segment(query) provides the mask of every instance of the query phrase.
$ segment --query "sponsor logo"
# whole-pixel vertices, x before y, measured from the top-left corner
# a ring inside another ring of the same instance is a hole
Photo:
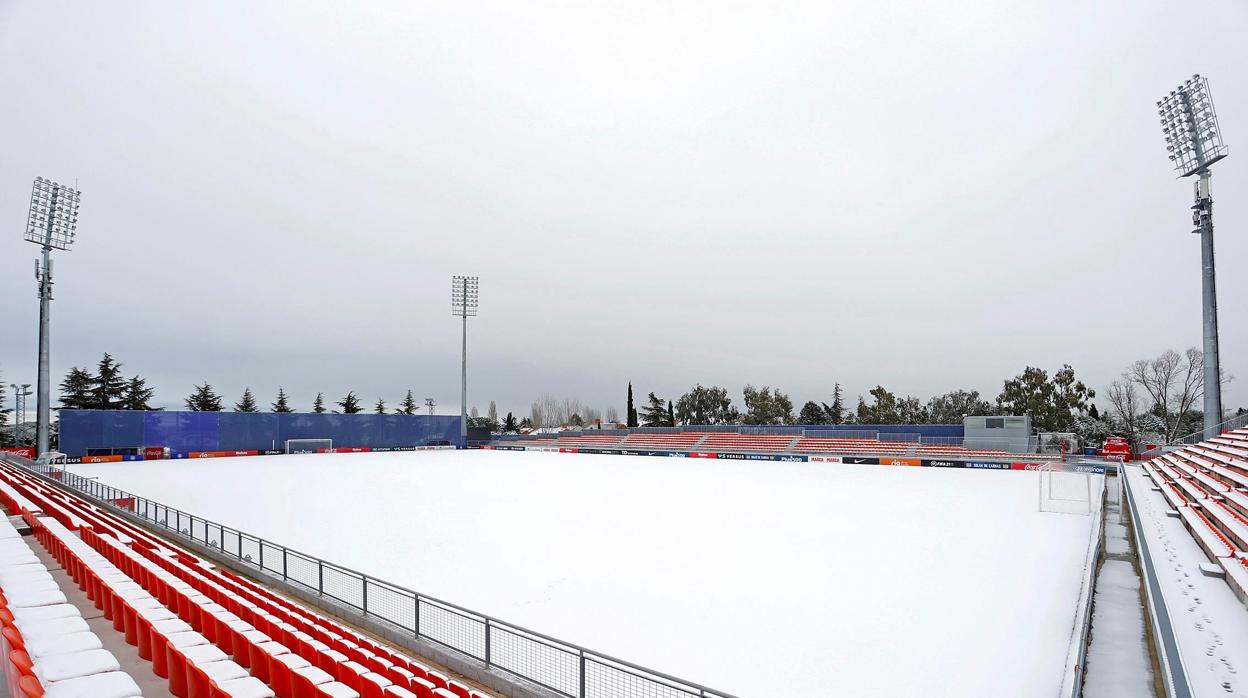
[[[919,466],[922,464],[920,459],[908,458],[894,458],[887,457],[879,459],[881,465],[896,466]]]
[[[1076,465],[1071,468],[1074,472],[1104,474],[1106,470],[1105,466],[1087,465]]]
[[[557,449],[551,449],[556,450],[561,453],[578,453],[579,449],[577,448],[566,447],[562,447]]]
[[[782,456],[777,459],[783,462],[807,462],[807,456]]]
[[[1015,462],[1010,464],[1010,468],[1014,470],[1038,470],[1045,466],[1039,463]]]
[[[689,452],[687,457],[694,458],[717,458],[717,454],[714,452]]]
[[[28,459],[32,459],[36,458],[36,449],[28,447],[5,447],[0,449],[1,451],[21,456]]]
[[[847,456],[842,458],[842,462],[849,464],[879,464],[879,459],[872,457],[859,457]]]
[[[681,452],[666,452],[662,453],[668,457],[675,457],[682,458],[687,457],[688,454]]]
[[[731,459],[742,460],[746,459],[746,454],[734,453],[717,453],[716,456],[719,459]]]
[[[838,456],[809,456],[808,459],[811,462],[842,463],[842,458]]]
[[[1010,469],[1010,464],[1006,463],[996,462],[968,461],[964,467],[975,469]]]
[[[925,460],[922,464],[928,467],[960,468],[967,467],[966,463],[961,461],[941,460]]]

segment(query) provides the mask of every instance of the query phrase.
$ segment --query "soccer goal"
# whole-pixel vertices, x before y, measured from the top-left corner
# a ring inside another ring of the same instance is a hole
[[[285,441],[285,454],[298,454],[317,453],[333,449],[332,439],[290,439]]]
[[[1093,474],[1089,472],[1072,472],[1061,470],[1051,464],[1046,464],[1038,470],[1039,504],[1039,512],[1045,512],[1087,515],[1093,513],[1096,488]]]

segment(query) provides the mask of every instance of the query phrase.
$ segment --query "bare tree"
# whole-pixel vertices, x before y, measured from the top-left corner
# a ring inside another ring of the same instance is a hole
[[[616,407],[608,407],[606,411],[606,421],[612,424],[619,424],[619,418],[618,411]]]
[[[1153,403],[1151,407],[1164,424],[1164,436],[1167,442],[1177,438],[1184,417],[1204,395],[1203,374],[1203,353],[1194,346],[1181,355],[1170,349],[1155,358],[1136,361],[1130,365],[1124,375],[1124,379],[1143,389]]]
[[[1122,379],[1114,381],[1109,387],[1107,392],[1111,407],[1111,413],[1117,423],[1125,432],[1129,440],[1135,445],[1139,435],[1140,406],[1135,384],[1124,376]]]

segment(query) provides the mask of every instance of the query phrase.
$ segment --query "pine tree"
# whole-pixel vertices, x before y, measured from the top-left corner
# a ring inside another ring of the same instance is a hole
[[[60,396],[61,409],[89,409],[93,399],[91,394],[96,378],[87,370],[77,367],[73,367],[60,384],[61,398]]]
[[[336,404],[342,408],[344,414],[355,414],[362,411],[358,398],[355,396],[354,391],[350,391],[342,400],[336,403]]]
[[[386,408],[384,400],[380,397],[374,407],[377,414],[386,414]]]
[[[275,402],[271,404],[271,410],[275,413],[292,413],[293,409],[289,407],[288,401],[288,397],[283,388],[279,386],[279,390]]]
[[[257,403],[249,387],[246,387],[242,396],[239,401],[235,404],[234,412],[254,413],[259,411]]]
[[[507,433],[516,432],[520,426],[511,412],[508,412],[502,424],[502,432]]]
[[[191,411],[214,412],[220,412],[222,409],[222,398],[214,392],[210,384],[206,382],[201,386],[195,385],[195,392],[185,400],[186,408]]]
[[[127,382],[124,393],[121,400],[120,409],[129,410],[152,410],[149,403],[154,394],[154,389],[146,387],[146,380],[136,375]]]
[[[843,401],[842,389],[839,383],[835,383],[833,401],[831,406],[824,405],[830,424],[844,424],[845,412]]]
[[[313,413],[322,414],[326,412],[326,409],[324,404],[323,393],[318,392],[313,405]]]
[[[400,408],[396,411],[400,414],[409,415],[414,415],[419,407],[414,398],[412,391],[409,389],[400,404]]]
[[[627,412],[626,419],[628,428],[634,428],[638,426],[638,414],[634,404],[633,388],[630,380],[628,385],[627,402]]]
[[[642,408],[641,416],[643,425],[650,427],[667,426],[667,411],[663,400],[659,398],[651,391],[648,396],[648,405]]]
[[[116,362],[110,354],[106,352],[98,365],[91,393],[92,409],[112,410],[120,407],[127,382],[121,373],[122,364]]]

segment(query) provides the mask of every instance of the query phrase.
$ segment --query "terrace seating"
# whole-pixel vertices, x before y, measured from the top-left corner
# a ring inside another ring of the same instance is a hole
[[[71,605],[46,567],[34,554],[7,518],[0,518],[0,618],[4,667],[10,695],[29,698],[64,695],[127,698],[142,696],[139,687],[129,675],[121,671],[117,658],[105,649],[75,607]]]
[[[746,435],[728,432],[708,432],[704,440],[698,445],[699,450],[714,451],[743,452],[782,452],[788,450],[795,440],[801,440],[795,435]]]
[[[1248,443],[1248,429],[1242,429],[1162,455],[1143,463],[1144,471],[1161,490],[1167,501],[1177,512],[1195,541],[1211,559],[1216,560],[1226,572],[1226,580],[1241,598],[1248,600],[1248,571],[1245,567],[1248,550],[1248,452],[1241,456],[1230,444]]]
[[[0,468],[0,483],[49,511],[55,508],[61,518],[39,517],[35,522],[40,540],[47,544],[131,645],[137,645],[141,657],[152,660],[154,673],[169,680],[170,691],[181,698],[214,698],[223,697],[336,698],[429,696],[437,689],[451,690],[457,698],[486,697],[418,662],[403,657],[368,639],[242,578],[226,572],[69,493],[52,488],[18,470]],[[78,524],[78,538],[60,519]]]
[[[669,433],[631,433],[622,440],[621,446],[627,448],[656,449],[687,450],[692,448],[707,434],[696,432],[673,432]]]

